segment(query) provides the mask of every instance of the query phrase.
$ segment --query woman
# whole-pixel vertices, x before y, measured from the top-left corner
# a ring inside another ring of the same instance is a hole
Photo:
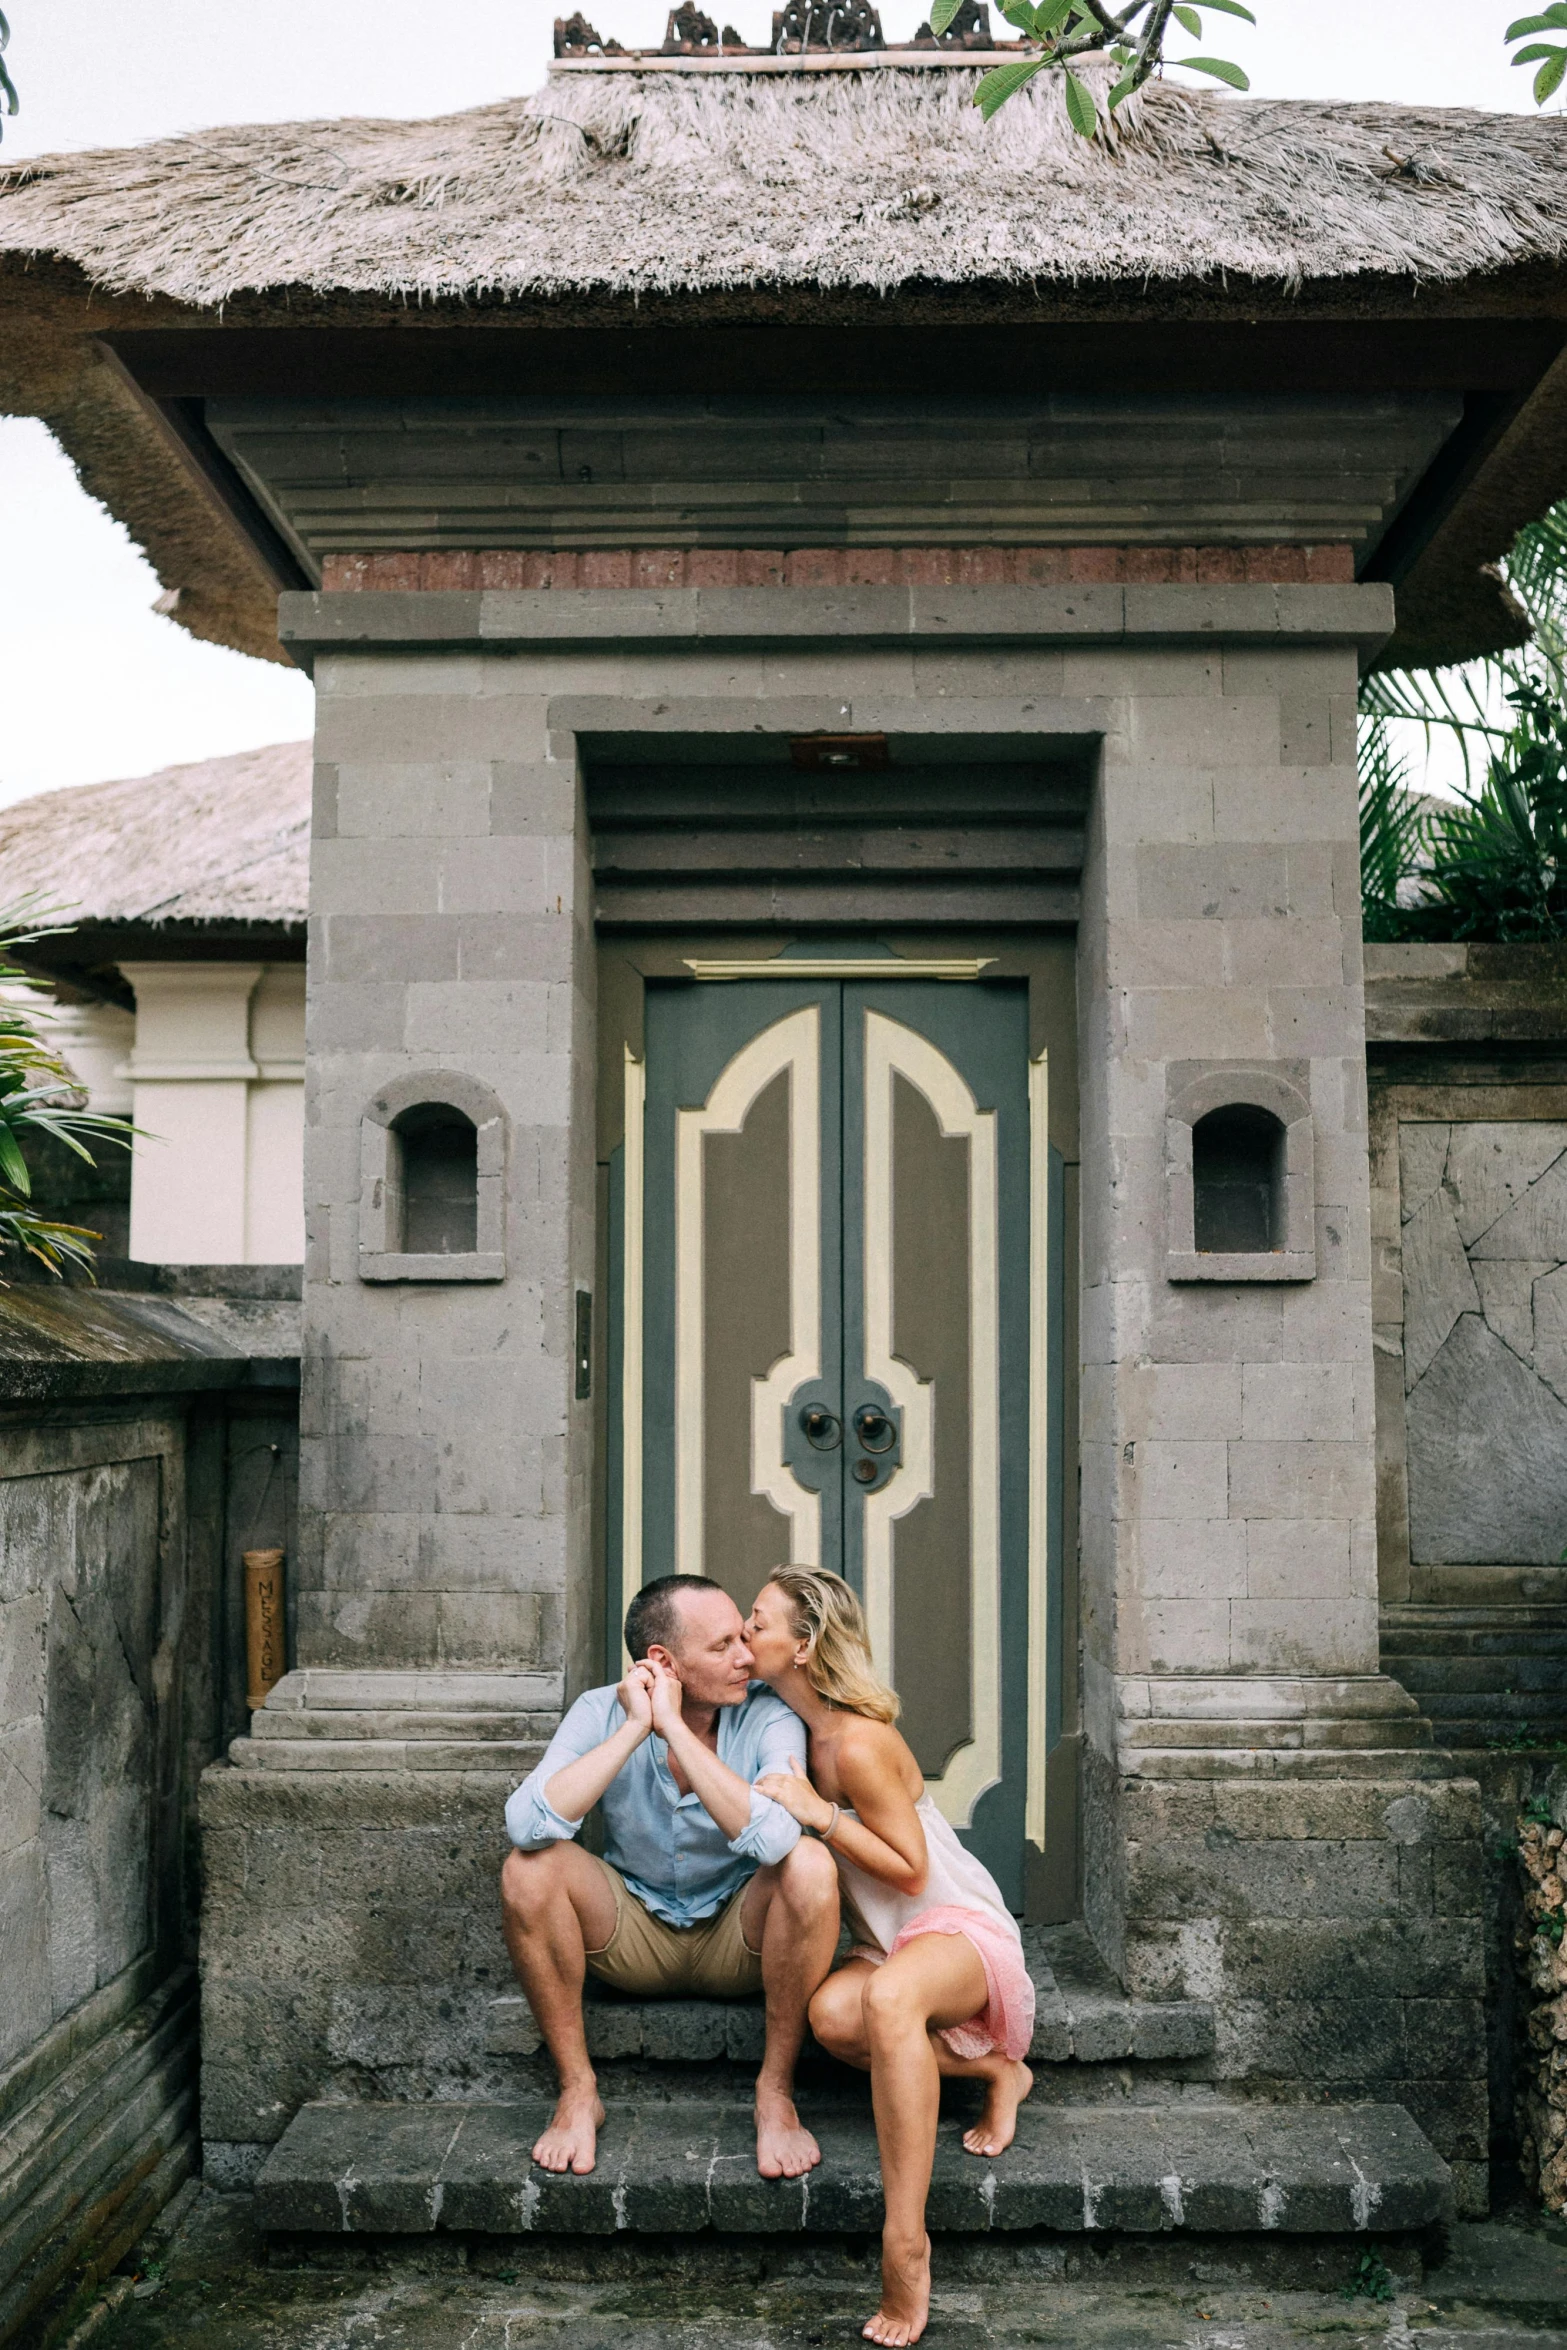
[[[830,1846],[839,1870],[845,1912],[856,1941],[848,1961],[818,1989],[810,2009],[811,2026],[824,2048],[870,2072],[885,2199],[881,2308],[863,2329],[866,2340],[883,2345],[915,2344],[927,2326],[931,2247],[925,2226],[942,2076],[983,2081],[985,2110],[962,2140],[971,2154],[996,2157],[1013,2141],[1017,2107],[1033,2085],[1024,2057],[1032,2036],[1034,1997],[1017,1927],[988,1871],[966,1851],[924,1788],[920,1767],[894,1725],[900,1701],[874,1674],[864,1613],[850,1586],[831,1571],[792,1567],[778,1570],[757,1597],[745,1631],[756,1671],[800,1717],[808,1730],[810,1774],[769,1774],[757,1785]]]

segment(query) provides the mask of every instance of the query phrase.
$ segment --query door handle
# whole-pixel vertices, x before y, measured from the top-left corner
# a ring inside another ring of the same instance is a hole
[[[853,1426],[857,1438],[864,1452],[878,1455],[890,1451],[897,1442],[898,1430],[895,1421],[878,1405],[866,1403],[858,1407],[853,1416]]]
[[[809,1445],[817,1451],[833,1451],[841,1445],[843,1436],[842,1423],[835,1415],[819,1404],[808,1404],[799,1413],[799,1425]]]

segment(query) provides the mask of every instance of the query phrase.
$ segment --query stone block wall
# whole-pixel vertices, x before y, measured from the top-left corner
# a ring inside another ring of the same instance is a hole
[[[1401,1757],[1386,1777],[1134,1780],[1124,1790],[1121,1815],[1127,1850],[1128,1989],[1146,1998],[1203,1997],[1214,2003],[1217,2032],[1214,2078],[1230,2093],[1289,2101],[1376,2099],[1405,2106],[1454,2170],[1461,2213],[1483,2216],[1488,2207],[1489,2142],[1485,2028],[1484,1887],[1480,1791],[1471,1779],[1413,1778]]]
[[[332,1772],[209,1771],[202,1792],[206,1887],[202,1958],[203,2076],[202,2125],[207,2179],[219,2187],[246,2186],[300,2104],[316,2096],[457,2097],[504,2093],[515,2069],[486,2064],[484,2050],[490,2002],[515,1988],[500,1931],[498,1878],[507,1846],[502,1815],[514,1779],[500,1772]]]
[[[561,1668],[587,1588],[588,1411],[572,1404],[574,1289],[593,1286],[592,1081],[593,970],[589,887],[574,749],[550,741],[546,679],[483,656],[362,658],[344,653],[318,662],[318,761],[312,860],[306,1158],[308,1235],[298,1651],[301,1664]],[[379,1088],[424,1072],[478,1080],[499,1103],[506,1134],[503,1280],[368,1284],[360,1266],[361,1124]]]
[[[156,1334],[124,1317],[108,1331],[115,1302],[101,1293],[9,1290],[0,1325],[0,2342],[21,2328],[35,2344],[68,2330],[105,2275],[196,2165],[198,1851],[194,1831],[196,1785],[222,1734],[243,1719],[243,1657],[237,1553],[267,1535],[288,1542],[293,1395],[214,1392],[246,1375],[246,1364],[214,1356],[207,1327],[169,1307]],[[39,1310],[47,1323],[47,1362],[17,1359]],[[272,1478],[252,1479],[256,1447],[282,1462]],[[89,1365],[59,1359],[74,1340],[101,1352]],[[193,1342],[194,1364],[170,1340],[176,1326]]]

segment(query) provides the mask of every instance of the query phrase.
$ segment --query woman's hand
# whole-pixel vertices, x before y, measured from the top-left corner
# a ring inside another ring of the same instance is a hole
[[[755,1782],[757,1791],[789,1812],[802,1826],[819,1831],[830,1825],[835,1808],[821,1796],[801,1767],[797,1758],[790,1754],[788,1773],[768,1773]]]

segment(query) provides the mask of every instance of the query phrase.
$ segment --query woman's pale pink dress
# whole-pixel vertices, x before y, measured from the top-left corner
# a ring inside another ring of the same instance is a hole
[[[922,1934],[963,1935],[972,1943],[983,1965],[988,1993],[986,2006],[967,2023],[943,2029],[940,2036],[959,2058],[972,2059],[1000,2050],[1013,2060],[1027,2055],[1033,2033],[1035,1993],[1024,1959],[1019,1928],[988,1871],[962,1844],[928,1792],[916,1806],[926,1839],[929,1868],[926,1886],[918,1897],[899,1893],[835,1851],[847,1920],[856,1945],[851,1955],[879,1964]]]

